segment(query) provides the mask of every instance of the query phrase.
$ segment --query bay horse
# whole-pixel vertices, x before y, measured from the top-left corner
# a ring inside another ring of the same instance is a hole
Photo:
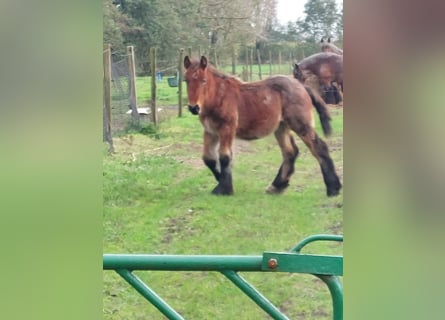
[[[331,38],[329,37],[327,41],[328,42],[324,42],[324,38],[322,38],[320,42],[321,44],[321,52],[332,52],[341,55],[343,55],[343,50],[339,48],[334,44],[331,42]]]
[[[293,71],[294,78],[300,81],[304,86],[311,98],[313,104],[317,109],[320,104],[337,104],[342,101],[342,98],[337,90],[336,86],[332,85],[327,89],[323,90],[323,98],[311,87],[305,83],[307,77],[298,65],[299,64],[294,64]]]
[[[303,83],[309,75],[313,75],[317,77],[322,92],[330,90],[334,81],[339,87],[343,93],[343,56],[330,52],[323,52],[314,54],[302,60],[297,64],[294,65],[293,72],[295,78],[302,78]]]
[[[198,115],[204,130],[203,138],[204,142],[202,159],[215,177],[217,184],[212,193],[218,195],[230,195],[234,193],[232,181],[232,143],[236,137],[247,140],[259,139],[268,135],[273,132],[281,150],[283,161],[275,178],[265,192],[272,194],[282,193],[288,186],[290,178],[294,171],[294,162],[300,152],[291,133],[292,130],[300,137],[318,161],[321,169],[328,196],[338,195],[341,188],[341,184],[336,172],[326,144],[317,134],[311,124],[313,117],[311,99],[303,85],[295,79],[285,76],[274,76],[260,81],[247,83],[219,71],[207,61],[206,56],[191,60],[187,55],[184,59],[185,73],[184,77],[187,84],[188,108],[192,114]],[[325,135],[329,135],[331,128],[329,122],[330,118],[326,108],[318,111]]]

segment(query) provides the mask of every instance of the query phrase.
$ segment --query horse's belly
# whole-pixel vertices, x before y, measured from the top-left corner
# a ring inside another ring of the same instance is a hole
[[[266,136],[270,134],[275,131],[278,127],[279,123],[281,119],[281,114],[265,114],[261,115],[255,114],[251,114],[251,116],[248,120],[240,117],[236,133],[237,137],[246,140],[252,140],[261,138]]]

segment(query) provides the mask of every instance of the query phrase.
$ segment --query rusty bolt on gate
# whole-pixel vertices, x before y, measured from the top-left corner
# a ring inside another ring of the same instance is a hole
[[[278,264],[278,263],[277,259],[273,258],[272,258],[268,260],[268,267],[272,269],[273,269],[277,268]]]

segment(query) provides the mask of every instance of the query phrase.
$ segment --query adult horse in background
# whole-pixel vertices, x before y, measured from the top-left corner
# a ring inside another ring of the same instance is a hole
[[[321,46],[321,52],[332,52],[341,55],[343,55],[343,50],[339,48],[334,44],[331,42],[331,38],[329,37],[326,43],[324,40],[324,38],[322,38],[320,42]]]
[[[224,74],[208,63],[207,58],[202,56],[200,60],[191,60],[187,55],[184,59],[185,75],[188,97],[188,108],[193,114],[197,114],[204,129],[203,161],[213,174],[218,183],[211,193],[219,195],[233,195],[232,174],[231,170],[233,157],[232,150],[232,143],[236,137],[247,140],[251,140],[265,137],[273,132],[281,150],[283,161],[275,178],[265,192],[274,194],[283,192],[289,186],[289,180],[294,171],[294,164],[299,152],[291,131],[295,132],[304,142],[319,163],[326,187],[327,196],[336,196],[342,187],[326,144],[317,134],[311,124],[313,119],[311,98],[302,84],[295,79],[284,76],[276,76],[256,82],[245,83],[234,77]],[[331,131],[329,115],[326,108],[317,110],[325,135],[329,135]]]
[[[302,60],[297,64],[294,65],[293,72],[295,78],[299,78],[305,83],[308,78],[313,75],[318,79],[319,87],[322,93],[323,99],[327,102],[324,92],[329,92],[334,82],[339,86],[343,93],[343,56],[329,52],[323,52],[314,54]],[[301,75],[297,73],[301,71]]]
[[[307,80],[307,76],[306,76],[298,65],[299,64],[294,64],[293,71],[294,78],[300,81],[304,86],[311,98],[313,104],[316,108],[320,108],[320,104],[337,104],[343,100],[339,93],[335,85],[333,85],[322,93],[323,95],[323,99],[319,94],[318,90],[313,89],[306,80]],[[318,84],[318,78],[317,81]]]

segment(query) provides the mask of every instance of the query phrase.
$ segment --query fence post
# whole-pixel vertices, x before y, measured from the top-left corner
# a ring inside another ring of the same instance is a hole
[[[108,142],[109,146],[109,153],[114,152],[114,148],[113,143],[111,132],[111,48],[110,44],[105,44],[103,52],[103,87],[104,85],[103,92],[104,96],[103,97],[104,102],[103,103],[103,141]]]
[[[236,55],[235,48],[233,45],[232,50],[232,74],[235,75],[236,73]]]
[[[216,46],[214,49],[214,59],[215,67],[219,68],[218,67],[218,63],[217,54]]]
[[[272,74],[272,54],[270,50],[269,51],[269,76],[273,75]]]
[[[182,70],[183,58],[183,54],[184,50],[182,47],[179,52],[178,71],[177,69],[178,75],[178,117],[182,117],[182,85],[183,75]]]
[[[127,46],[128,63],[129,69],[129,84],[130,98],[129,96],[130,103],[130,107],[132,111],[131,114],[134,126],[135,124],[138,129],[139,127],[139,114],[137,109],[137,105],[136,82],[135,62],[134,55],[134,47],[132,46]]]
[[[247,46],[246,45],[245,52],[245,67],[247,76],[248,77],[249,59],[249,50]],[[248,79],[247,77],[247,79],[247,80],[244,81],[248,81]]]
[[[157,126],[157,117],[156,96],[156,48],[150,48],[150,56],[151,76],[151,102],[152,120],[154,125]]]
[[[279,67],[278,73],[282,74],[281,73],[282,68],[282,60],[281,49],[278,54],[278,61],[279,59],[278,63]]]
[[[250,49],[250,53],[249,57],[250,55],[249,62],[249,71],[250,81],[254,80],[253,79],[253,65],[252,67],[253,63],[253,49]]]
[[[261,60],[260,51],[259,49],[256,50],[257,52],[258,65],[259,69],[259,79],[262,80],[261,64]]]

